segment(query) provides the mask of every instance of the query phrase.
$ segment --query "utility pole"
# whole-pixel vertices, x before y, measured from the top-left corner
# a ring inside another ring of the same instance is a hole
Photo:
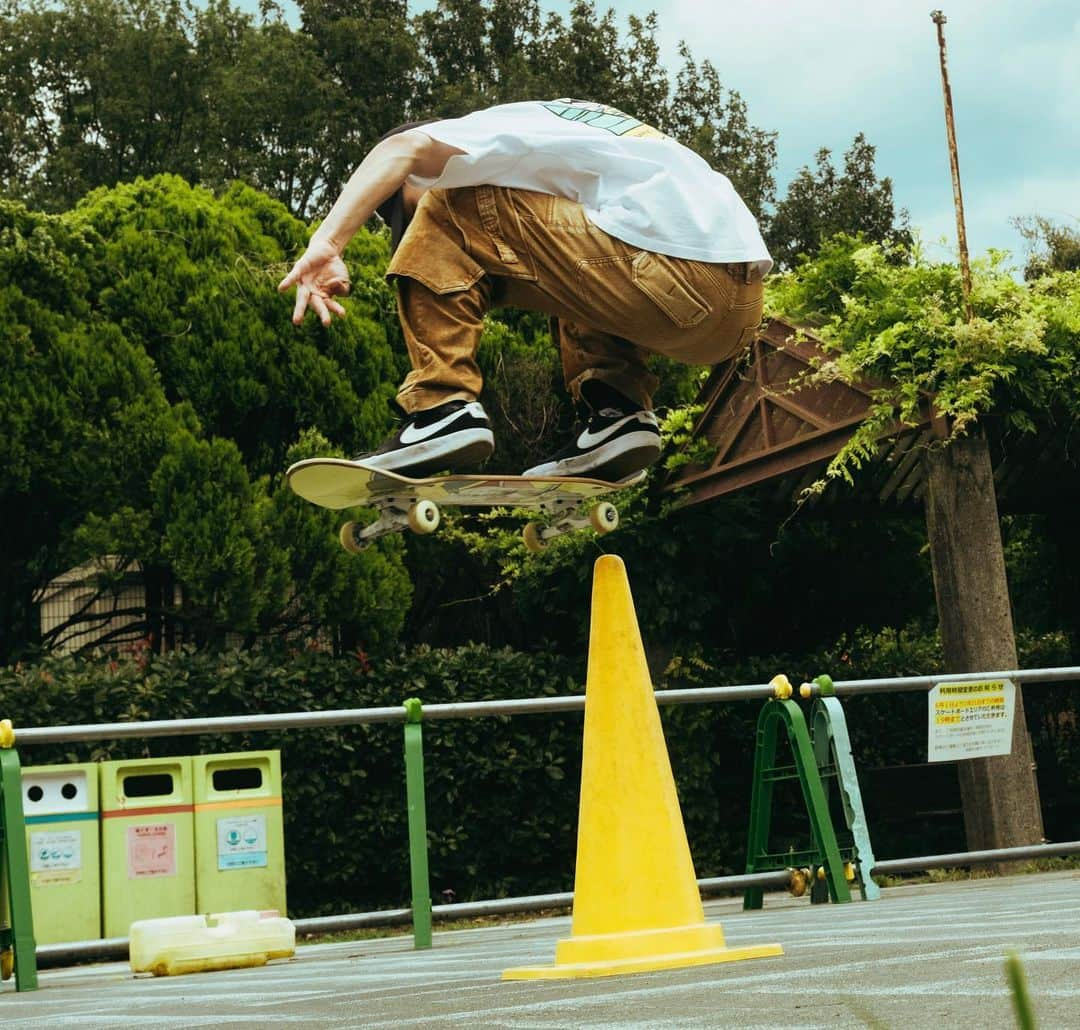
[[[991,458],[985,434],[979,427],[928,450],[924,459],[927,479],[925,506],[931,560],[946,671],[955,672],[1018,668],[1018,662]],[[1011,752],[1007,755],[962,761],[957,764],[967,843],[971,851],[1038,843],[1043,837],[1041,806],[1030,737],[1025,720],[1022,688],[1017,687]],[[948,140],[956,211],[965,318],[972,322],[971,283],[951,98],[946,63],[943,27],[947,19],[940,10],[930,14],[937,28]]]
[[[966,318],[970,322],[973,317],[971,302],[971,279],[955,129],[951,91],[948,75],[944,29],[947,19],[942,11],[936,9],[930,15],[937,28],[948,147],[952,177],[964,305]]]

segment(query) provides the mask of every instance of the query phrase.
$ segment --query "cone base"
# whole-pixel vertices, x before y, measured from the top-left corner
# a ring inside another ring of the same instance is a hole
[[[555,964],[549,966],[519,967],[503,970],[502,980],[572,979],[620,975],[738,961],[756,958],[782,956],[783,950],[781,944],[765,944],[742,947],[727,947],[694,952],[685,952],[590,962]]]

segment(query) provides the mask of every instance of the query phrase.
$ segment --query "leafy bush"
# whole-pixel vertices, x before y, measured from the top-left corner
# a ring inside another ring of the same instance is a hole
[[[472,645],[453,650],[421,648],[379,660],[360,652],[341,659],[317,648],[211,653],[184,650],[159,656],[137,649],[121,657],[49,658],[36,665],[0,668],[0,713],[20,727],[395,706],[414,695],[428,705],[580,693],[585,662]],[[432,892],[453,888],[458,900],[567,891],[573,886],[581,744],[581,713],[428,721],[425,726],[425,765]],[[27,747],[20,756],[25,764],[276,748],[282,751],[286,851],[290,912],[298,916],[409,905],[409,877],[402,730],[397,722],[310,730]],[[660,707],[697,875],[710,876],[742,871],[748,821],[754,730],[760,702]],[[719,656],[683,656],[669,663],[666,686],[673,688],[765,682],[783,670],[795,683],[827,670],[837,679],[922,674],[941,667],[936,636],[909,630],[854,634],[815,654],[760,657],[736,663]],[[845,704],[858,768],[862,771],[922,761],[927,713],[920,693],[854,697]],[[1079,742],[1076,691],[1034,688],[1027,691],[1027,712],[1043,777],[1044,805],[1076,794]],[[880,857],[924,853],[923,825],[907,811],[881,834],[870,824]],[[1069,657],[1062,637],[1020,637],[1021,656],[1027,666],[1063,664]],[[779,815],[778,839],[803,847],[806,839],[794,796]]]
[[[341,660],[320,649],[209,653],[184,650],[159,656],[137,651],[122,658],[49,658],[34,666],[16,666],[0,671],[0,705],[18,727],[395,706],[415,695],[428,704],[565,694],[579,689],[564,660],[472,646],[449,652],[423,648],[378,662],[361,652]],[[408,904],[409,871],[401,723],[292,731],[32,747],[22,750],[23,764],[277,748],[282,752],[285,826],[290,911],[298,916]],[[425,727],[425,758],[432,886],[436,893],[449,886],[462,898],[567,889],[572,879],[581,715],[433,721]]]

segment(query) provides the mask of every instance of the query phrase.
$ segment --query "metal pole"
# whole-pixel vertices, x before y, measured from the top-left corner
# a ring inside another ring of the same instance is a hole
[[[1005,679],[1024,684],[1034,684],[1050,682],[1080,680],[1080,667],[1065,667],[1058,669],[1014,670],[968,673],[951,673],[932,676],[920,676],[859,680],[835,681],[833,692],[838,696],[928,690],[938,684]],[[820,696],[821,692],[818,683],[804,683],[800,688],[800,695],[805,698]]]
[[[951,91],[948,77],[944,29],[947,19],[942,11],[936,9],[930,15],[937,28],[948,146],[952,178],[956,219],[964,305],[966,319],[969,323],[973,318],[971,299],[972,288],[960,176]]]
[[[1068,855],[1080,853],[1080,840],[1055,844],[1043,844],[978,851],[954,853],[877,862],[871,871],[871,875],[886,875],[937,868],[985,864]]]
[[[403,721],[406,715],[401,707],[390,707],[223,717],[22,728],[17,733],[21,748],[39,744],[93,741],[297,729]],[[1019,683],[1032,683],[1080,680],[1080,666],[1046,669],[961,673],[865,680],[836,681],[835,694],[845,695],[920,690],[928,690],[938,683],[1007,678]],[[578,711],[584,709],[584,696],[428,705],[424,709],[425,721]],[[658,705],[675,705],[775,698],[775,687],[767,684],[655,691]],[[803,697],[817,696],[818,688],[809,683],[803,686]]]
[[[878,876],[929,869],[991,863],[1000,861],[1080,854],[1080,840],[1069,842],[978,852],[948,854],[877,862],[871,872]],[[570,907],[573,902],[573,892],[433,906],[431,916],[439,921],[550,910]],[[412,918],[412,909],[394,909],[292,920],[298,933],[316,935],[351,931],[376,927],[408,924]],[[128,938],[111,938],[100,940],[38,946],[37,960],[39,968],[54,967],[93,960],[124,959],[128,953]],[[787,869],[762,873],[699,879],[697,883],[702,894],[739,893],[753,885],[787,890],[791,875]]]
[[[412,698],[405,701],[406,720],[404,735],[411,894],[412,900],[414,947],[419,950],[432,947],[432,911],[429,876],[422,725],[423,710],[419,699]]]

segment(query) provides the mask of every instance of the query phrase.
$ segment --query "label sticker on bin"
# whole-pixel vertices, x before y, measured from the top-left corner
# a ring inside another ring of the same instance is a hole
[[[263,814],[222,818],[217,819],[217,849],[219,870],[263,867],[267,866],[267,846],[266,819]]]
[[[81,852],[82,834],[78,831],[59,831],[55,832],[31,832],[29,844],[31,883],[36,886],[78,883],[82,878],[82,865]]]
[[[127,826],[128,879],[141,879],[151,877],[171,877],[177,874],[175,828],[173,823]]]

